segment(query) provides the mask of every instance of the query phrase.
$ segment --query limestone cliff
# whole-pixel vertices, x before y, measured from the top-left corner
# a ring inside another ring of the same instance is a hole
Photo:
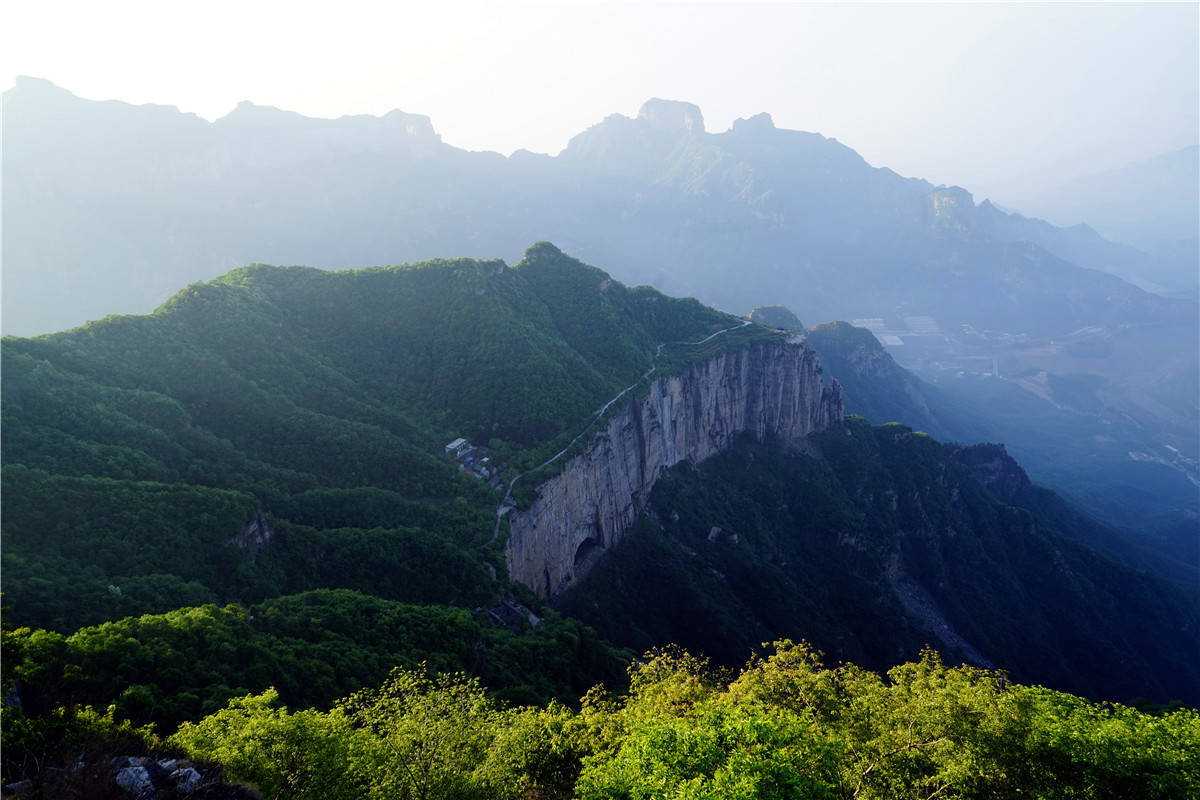
[[[564,465],[562,472],[539,487],[539,496],[528,511],[509,513],[511,533],[505,550],[510,575],[543,596],[557,595],[578,580],[605,550],[618,542],[644,506],[655,481],[666,469],[684,460],[697,463],[727,448],[735,436],[747,432],[761,441],[770,434],[790,441],[841,422],[844,412],[840,386],[834,381],[823,389],[818,358],[797,335],[782,341],[757,344],[690,365],[680,374],[655,380],[644,397],[633,400],[596,435],[587,450]]]

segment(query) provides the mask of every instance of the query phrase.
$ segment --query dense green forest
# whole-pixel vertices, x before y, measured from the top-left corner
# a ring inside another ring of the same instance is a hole
[[[1030,482],[1000,447],[943,445],[900,424],[875,427],[859,417],[801,442],[744,442],[701,465],[681,464],[660,478],[634,531],[554,608],[506,578],[499,505],[512,478],[522,474],[521,504],[562,461],[531,471],[553,454],[583,448],[607,400],[711,355],[783,334],[644,287],[629,288],[541,242],[518,264],[461,260],[342,272],[254,265],[188,288],[148,317],[111,317],[62,334],[3,341],[4,705],[4,782],[29,777],[47,797],[85,779],[73,768],[144,749],[218,763],[228,780],[253,782],[268,797],[529,797],[1009,796],[1006,786],[1096,786],[1095,781],[1164,773],[1162,797],[1195,784],[1195,713],[1156,717],[1011,683],[998,673],[946,668],[921,647],[931,641],[951,658],[1008,668],[1016,679],[1109,700],[1192,701],[1198,692],[1197,615],[1181,592],[1088,550],[1091,522]],[[745,660],[778,637],[808,638],[845,666],[823,669],[809,648],[783,644],[770,660]],[[491,481],[451,458],[446,444],[463,436],[487,453]],[[755,692],[774,679],[829,688],[821,700]],[[673,641],[713,661],[663,651],[625,672],[634,654]],[[941,640],[920,614],[932,604],[959,633]],[[1018,776],[989,788],[985,775],[998,768]],[[898,745],[906,725],[920,746]],[[1100,759],[1097,741],[1125,761]],[[772,324],[799,327],[776,310]],[[1173,745],[1141,754],[1148,741]]]
[[[78,630],[69,635],[26,627],[6,632],[5,645],[13,661],[4,667],[6,680],[20,680],[22,707],[32,715],[66,704],[113,706],[118,717],[141,725],[153,723],[165,731],[219,709],[232,697],[274,686],[285,703],[297,707],[323,707],[355,689],[380,682],[393,667],[423,664],[436,671],[472,673],[498,698],[527,703],[577,699],[594,681],[619,682],[631,654],[615,651],[582,624],[550,611],[534,630],[527,619],[509,627],[497,625],[486,612],[448,605],[408,605],[347,590],[319,590],[272,599],[250,607],[205,605],[178,609],[164,614],[130,617]]]
[[[658,343],[699,339],[737,321],[690,300],[675,300],[648,289],[629,289],[542,243],[513,269],[500,262],[452,261],[339,273],[303,268],[246,267],[215,282],[188,287],[151,316],[111,318],[50,337],[3,340],[5,589],[14,622],[66,631],[133,614],[160,613],[187,604],[251,603],[317,588],[351,588],[396,601],[474,606],[498,602],[503,590],[500,542],[490,542],[498,492],[461,473],[443,454],[443,444],[459,436],[489,447],[505,478],[544,460],[582,430],[593,411],[652,367]]]

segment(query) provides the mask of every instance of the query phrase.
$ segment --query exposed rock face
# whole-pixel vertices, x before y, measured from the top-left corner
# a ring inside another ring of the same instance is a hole
[[[511,532],[505,552],[510,575],[543,596],[558,595],[582,576],[602,551],[619,541],[645,504],[656,480],[665,470],[684,460],[699,462],[727,448],[738,434],[749,433],[761,441],[769,435],[792,441],[841,422],[844,412],[840,386],[834,380],[829,388],[822,388],[818,358],[796,335],[783,342],[761,343],[690,365],[682,374],[655,380],[644,399],[633,400],[597,434],[586,452],[567,462],[561,473],[539,487],[539,497],[528,511],[509,513]]]
[[[975,225],[976,207],[971,194],[960,187],[942,187],[935,190],[929,196],[932,207],[932,223],[935,228],[947,228],[960,231],[971,231]]]
[[[275,533],[273,528],[261,509],[256,509],[254,515],[243,527],[241,533],[226,542],[226,546],[235,546],[249,551],[249,562],[254,565],[259,549],[270,543]]]
[[[775,130],[775,126],[772,118],[770,114],[764,112],[752,116],[748,118],[740,118],[734,121],[732,128],[734,131],[744,133],[761,133]]]
[[[703,133],[705,129],[702,114],[698,106],[691,103],[653,98],[644,103],[639,111],[638,118],[649,122],[652,127],[660,130],[683,131],[694,134]]]

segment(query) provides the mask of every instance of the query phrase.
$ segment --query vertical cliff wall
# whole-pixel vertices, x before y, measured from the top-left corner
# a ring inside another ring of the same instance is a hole
[[[544,597],[558,594],[580,578],[603,551],[618,542],[646,503],[655,481],[665,470],[685,459],[697,463],[727,448],[736,435],[747,432],[761,441],[769,434],[785,439],[796,439],[841,422],[844,412],[840,387],[834,380],[829,388],[822,388],[818,358],[798,336],[755,345],[689,365],[681,374],[656,380],[645,397],[633,400],[595,436],[586,452],[565,463],[561,473],[539,487],[539,497],[527,512],[509,512],[511,533],[505,550],[510,575]]]

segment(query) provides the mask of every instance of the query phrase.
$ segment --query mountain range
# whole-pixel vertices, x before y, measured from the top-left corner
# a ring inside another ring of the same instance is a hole
[[[322,120],[247,103],[213,123],[168,107],[85,101],[45,81],[23,78],[3,96],[3,340],[0,344],[0,506],[4,584],[0,783],[33,796],[350,797],[793,797],[1194,796],[1200,777],[1195,752],[1200,696],[1200,336],[1195,259],[1194,149],[1068,186],[1046,202],[1064,228],[866,162],[853,149],[818,134],[778,129],[764,113],[710,133],[696,105],[653,98],[632,118],[614,114],[576,136],[558,156],[466,152],[442,142],[428,118],[403,112]]]
[[[454,255],[515,261],[529,241],[550,238],[578,258],[608,267],[615,279],[701,300],[736,316],[765,302],[785,305],[808,321],[850,320],[870,329],[892,358],[924,380],[923,397],[940,390],[936,421],[917,405],[868,409],[871,420],[904,422],[946,439],[1003,441],[1037,481],[1054,486],[1136,542],[1191,560],[1200,510],[1200,340],[1194,272],[1176,270],[1170,257],[1105,239],[1085,223],[1063,228],[976,200],[961,187],[938,186],[870,165],[849,147],[819,134],[782,130],[765,114],[739,120],[723,133],[707,132],[700,109],[688,103],[651,99],[634,118],[614,114],[574,137],[558,156],[468,152],[443,143],[428,118],[404,112],[323,120],[247,103],[213,123],[168,107],[82,100],[45,81],[23,77],[4,96],[3,330],[26,335],[58,330],[113,313],[149,311],[185,285],[252,262],[300,263],[338,269]],[[1171,192],[1131,191],[1125,199],[1156,219],[1188,217]],[[1178,181],[1180,158],[1158,161],[1140,187]],[[847,375],[879,357],[880,349],[866,344],[859,361],[837,367]],[[1121,197],[1118,175],[1096,199]]]
[[[168,107],[81,100],[45,81],[23,78],[4,95],[5,331],[27,335],[61,329],[114,312],[147,312],[188,282],[214,277],[245,262],[303,263],[330,268],[411,261],[454,253],[475,257],[516,257],[530,240],[546,238],[595,263],[618,264],[617,277],[735,311],[761,304],[765,288],[804,318],[824,319],[931,314],[947,329],[963,324],[1009,332],[1064,334],[1086,325],[1187,318],[1193,309],[1165,301],[1088,269],[1132,277],[1155,257],[1102,239],[1086,226],[1064,229],[974,202],[968,193],[869,166],[854,150],[817,134],[776,129],[767,114],[737,121],[726,133],[706,133],[700,110],[690,104],[652,99],[634,119],[615,114],[576,136],[558,157],[467,152],[443,143],[427,118],[398,112],[324,120],[245,103],[213,124]],[[741,280],[728,279],[733,264]]]
[[[1077,224],[1086,220],[1107,238],[1127,243],[1160,257],[1158,271],[1145,274],[1144,280],[1164,286],[1181,285],[1183,279],[1191,280],[1200,270],[1200,245],[1197,238],[1197,221],[1200,215],[1200,146],[1193,145],[1152,159],[1080,177],[1045,192],[1033,200],[1031,208],[1046,218],[1068,224]]]

